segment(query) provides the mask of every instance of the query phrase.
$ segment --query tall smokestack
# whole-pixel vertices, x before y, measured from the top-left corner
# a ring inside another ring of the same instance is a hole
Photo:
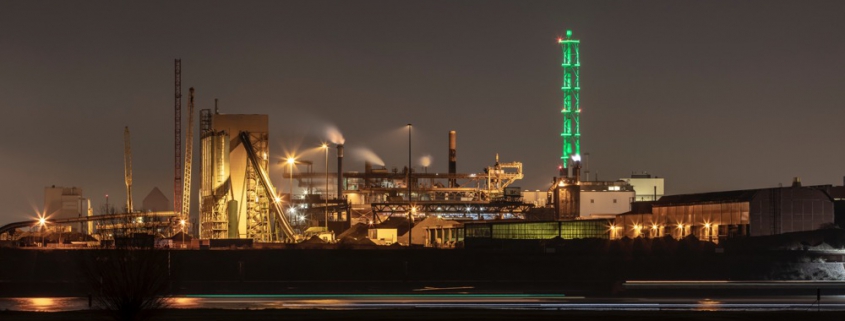
[[[452,178],[449,179],[448,182],[449,187],[456,187],[456,181],[453,177],[456,173],[456,131],[450,131],[449,134],[449,173]]]
[[[338,199],[343,199],[343,169],[342,165],[343,161],[343,144],[337,144],[337,155],[338,159],[337,164],[338,162],[337,191]]]

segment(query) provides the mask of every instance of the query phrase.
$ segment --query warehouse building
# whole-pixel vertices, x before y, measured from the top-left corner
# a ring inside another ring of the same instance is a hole
[[[669,235],[678,239],[692,235],[702,240],[716,241],[726,238],[744,236],[760,236],[802,231],[814,230],[834,222],[834,202],[826,191],[830,186],[802,187],[797,179],[791,187],[785,187],[665,196],[654,202],[649,202],[642,206],[634,206],[632,211],[617,216],[612,227],[611,237],[660,237]]]

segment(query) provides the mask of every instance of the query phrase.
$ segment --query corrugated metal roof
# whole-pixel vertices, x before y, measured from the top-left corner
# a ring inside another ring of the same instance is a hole
[[[702,204],[705,203],[718,203],[741,202],[749,202],[758,192],[767,189],[753,189],[751,190],[741,190],[703,193],[675,195],[667,195],[662,197],[652,205],[656,207],[676,205]]]

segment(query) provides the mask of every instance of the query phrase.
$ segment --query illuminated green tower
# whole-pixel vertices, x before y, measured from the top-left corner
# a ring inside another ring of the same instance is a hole
[[[563,93],[563,105],[561,111],[563,118],[563,130],[561,134],[563,141],[560,172],[561,176],[569,176],[569,170],[574,158],[580,161],[580,113],[581,111],[579,102],[580,84],[580,62],[579,47],[580,41],[572,38],[572,30],[566,30],[566,38],[558,39],[563,51],[563,57],[561,65],[563,69],[563,80],[561,89]]]

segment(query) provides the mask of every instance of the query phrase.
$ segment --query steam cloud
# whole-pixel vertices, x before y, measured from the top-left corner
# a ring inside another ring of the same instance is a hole
[[[385,162],[376,154],[371,150],[367,148],[359,147],[361,148],[356,148],[352,150],[353,155],[357,158],[368,162],[374,165],[379,166],[384,166]]]
[[[431,155],[425,155],[420,158],[420,164],[424,167],[428,167],[431,165],[433,158]]]
[[[345,140],[341,132],[333,125],[328,125],[326,130],[327,138],[334,144],[344,144]]]

